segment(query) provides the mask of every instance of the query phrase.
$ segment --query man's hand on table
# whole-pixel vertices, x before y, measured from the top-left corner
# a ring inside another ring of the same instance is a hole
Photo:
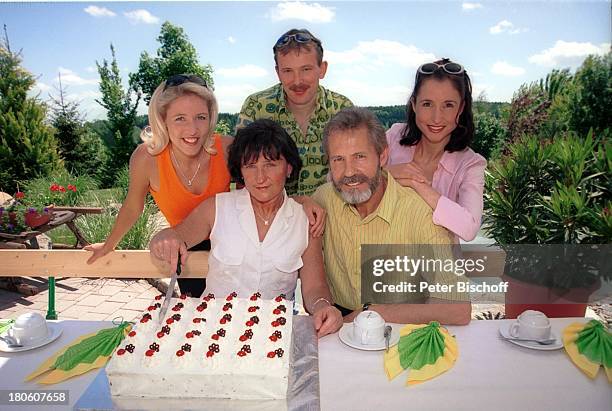
[[[316,331],[319,338],[328,334],[334,333],[341,328],[342,324],[342,316],[339,310],[333,306],[328,305],[319,309],[313,314],[314,326]]]

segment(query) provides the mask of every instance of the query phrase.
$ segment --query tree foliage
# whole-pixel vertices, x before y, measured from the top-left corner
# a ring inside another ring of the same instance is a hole
[[[141,55],[137,72],[130,74],[130,85],[136,90],[141,91],[147,104],[149,103],[154,91],[160,83],[172,75],[185,73],[196,74],[205,80],[209,86],[213,85],[212,73],[213,69],[209,64],[201,65],[195,48],[190,42],[183,29],[168,22],[164,22],[157,40],[160,44],[155,57],[150,56],[145,50]]]
[[[571,129],[579,133],[586,134],[592,127],[595,132],[600,132],[609,127],[612,117],[612,77],[612,52],[608,52],[606,56],[588,56],[574,76],[574,88],[568,100],[569,123]]]
[[[0,189],[11,193],[16,191],[18,182],[45,175],[54,170],[62,168],[62,163],[57,153],[57,143],[54,137],[52,128],[45,124],[46,106],[36,98],[26,96],[35,83],[33,75],[20,66],[22,61],[20,54],[12,52],[8,43],[8,38],[0,42]]]
[[[95,100],[107,110],[108,126],[113,139],[102,182],[105,187],[111,184],[116,174],[123,166],[129,163],[130,156],[136,146],[135,123],[140,94],[136,93],[133,99],[133,89],[124,90],[113,45],[110,45],[112,59],[111,64],[105,58],[101,64],[96,61],[98,72],[100,76],[99,88],[102,94],[101,100]]]
[[[572,76],[568,69],[560,70],[554,69],[545,78],[538,81],[522,85],[512,99],[508,121],[508,134],[511,142],[523,136],[535,134],[551,137],[557,132],[567,131],[565,114],[558,115],[563,111],[564,103],[572,88]],[[555,117],[550,115],[556,113]]]
[[[406,122],[406,106],[396,105],[398,106],[379,106],[365,107],[374,113],[385,129],[388,129],[392,124],[400,122]]]
[[[488,159],[496,156],[496,155],[502,147],[506,137],[506,131],[501,121],[491,113],[487,112],[474,112],[475,133],[471,148],[478,153]]]
[[[514,141],[525,135],[536,134],[544,122],[547,118],[548,109],[551,103],[547,98],[545,92],[541,87],[539,83],[535,82],[527,85],[524,83],[514,95],[512,101],[507,124],[509,140]]]
[[[51,110],[51,123],[55,129],[55,136],[59,145],[60,154],[67,170],[78,175],[88,175],[98,178],[106,159],[106,149],[100,137],[88,130],[84,125],[84,121],[77,102],[66,100],[66,90],[62,85],[60,76],[57,97],[51,96],[52,105]]]
[[[588,56],[573,76],[568,69],[551,71],[545,78],[530,84],[524,84],[513,97],[507,125],[509,140],[513,141],[524,135],[536,135],[542,138],[553,138],[558,135],[572,132],[585,137],[592,128],[596,135],[608,133],[612,111],[612,107],[608,102],[612,100],[612,53],[608,52],[605,56]]]

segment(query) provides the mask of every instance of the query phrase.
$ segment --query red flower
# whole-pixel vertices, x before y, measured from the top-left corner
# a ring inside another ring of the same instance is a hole
[[[25,196],[24,192],[22,192],[18,191],[17,193],[16,191],[15,198],[18,199],[23,199]]]
[[[55,183],[51,185],[50,188],[51,191],[55,191],[54,192],[59,190],[59,188],[58,184]]]
[[[66,192],[66,188],[63,186],[59,186],[58,190],[61,192]]]
[[[75,192],[77,191],[77,189],[75,185],[69,184],[68,183],[67,189],[72,191]]]

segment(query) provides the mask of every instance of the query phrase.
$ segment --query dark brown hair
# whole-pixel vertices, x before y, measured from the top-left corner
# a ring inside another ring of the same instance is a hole
[[[284,129],[277,123],[271,120],[265,119],[259,119],[238,130],[235,137],[228,150],[228,168],[233,181],[244,182],[241,170],[242,166],[256,160],[262,155],[269,160],[278,160],[282,156],[292,168],[292,171],[286,182],[292,181],[298,178],[302,164],[296,144]]]
[[[474,135],[474,124],[472,108],[472,88],[470,78],[465,70],[460,74],[451,74],[446,72],[442,67],[443,64],[452,63],[450,59],[444,59],[433,62],[441,66],[431,74],[423,74],[417,71],[414,88],[406,107],[407,119],[407,123],[400,140],[400,145],[409,146],[415,145],[420,141],[422,134],[416,123],[416,114],[411,103],[415,102],[420,89],[425,80],[433,79],[441,81],[447,79],[451,82],[460,95],[463,105],[463,109],[457,120],[457,127],[452,131],[450,139],[444,149],[449,152],[460,151],[466,148],[472,140]]]

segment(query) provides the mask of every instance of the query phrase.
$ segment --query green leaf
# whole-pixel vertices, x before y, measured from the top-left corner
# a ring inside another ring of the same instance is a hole
[[[124,322],[118,326],[113,328],[100,330],[97,334],[84,340],[79,343],[68,348],[62,355],[58,357],[52,368],[56,368],[65,371],[71,370],[79,364],[84,363],[92,364],[99,356],[109,356],[124,338],[124,329],[130,323]]]
[[[403,368],[419,369],[428,364],[434,364],[444,353],[445,346],[443,334],[439,330],[440,326],[438,322],[432,321],[425,327],[414,330],[410,334],[401,337],[398,346],[398,350],[400,357],[400,363]]]
[[[612,368],[612,335],[609,330],[606,329],[603,324],[596,320],[592,320],[586,324],[583,330],[578,333],[579,335],[576,341],[576,345],[580,353],[584,355],[593,362],[601,364],[608,368]]]
[[[11,319],[7,320],[0,320],[0,334],[1,334],[8,330],[12,325],[15,321]]]

